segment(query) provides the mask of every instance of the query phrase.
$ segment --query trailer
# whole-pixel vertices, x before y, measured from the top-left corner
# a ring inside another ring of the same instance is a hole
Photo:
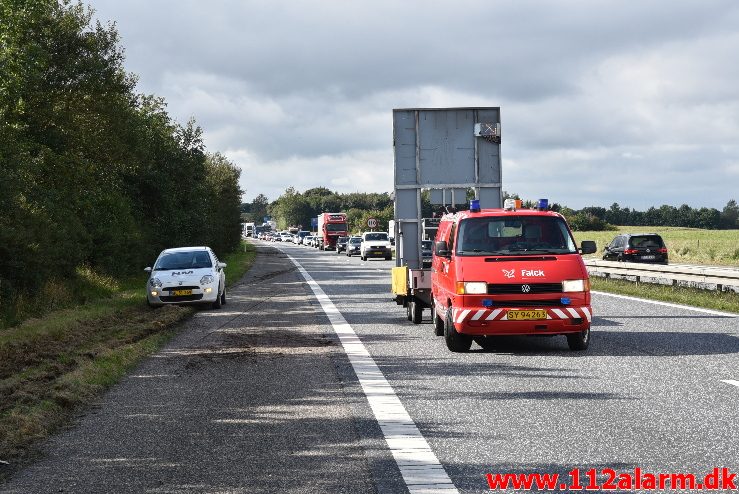
[[[421,322],[424,309],[433,307],[431,288],[431,267],[424,267],[422,240],[433,240],[439,225],[437,218],[423,218],[421,211],[421,193],[429,189],[432,203],[440,209],[451,209],[466,204],[468,191],[473,191],[475,199],[485,208],[501,208],[502,202],[500,138],[500,107],[479,108],[418,108],[393,110],[394,176],[394,223],[392,227],[396,248],[396,265],[392,270],[392,291],[396,303],[406,308],[408,319],[417,324]]]

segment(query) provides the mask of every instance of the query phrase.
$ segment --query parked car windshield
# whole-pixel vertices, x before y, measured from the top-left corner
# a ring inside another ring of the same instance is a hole
[[[568,254],[577,252],[574,241],[564,221],[560,217],[546,216],[508,216],[504,217],[491,217],[469,218],[461,221],[457,237],[456,254],[465,256],[486,255],[503,255],[540,254],[544,253],[555,254]]]
[[[212,267],[212,263],[208,252],[200,250],[198,251],[187,251],[164,253],[157,261],[154,270],[199,269]]]
[[[370,241],[387,241],[388,239],[387,233],[376,232],[374,233],[367,233],[365,236],[365,240]]]

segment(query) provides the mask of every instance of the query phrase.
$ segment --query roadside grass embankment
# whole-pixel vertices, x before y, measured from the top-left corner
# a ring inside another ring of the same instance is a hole
[[[653,232],[661,235],[668,249],[669,263],[674,264],[684,264],[726,266],[739,266],[739,230],[710,230],[669,227],[636,227],[620,226],[617,231],[592,231],[574,232],[578,244],[584,240],[595,240],[599,251],[592,255],[583,256],[587,259],[600,259],[604,248],[618,233],[640,233]],[[684,286],[674,286],[615,279],[607,279],[591,275],[591,283],[594,290],[668,302],[734,313],[739,313],[739,293],[732,291],[724,291],[706,290]]]
[[[605,246],[619,233],[657,233],[662,237],[668,249],[669,263],[729,266],[739,266],[739,230],[710,230],[689,228],[667,227],[643,227],[619,226],[617,231],[590,231],[574,232],[575,238],[578,244],[584,240],[596,240],[597,250],[595,254],[583,257],[588,258],[600,259]]]
[[[32,446],[67,422],[74,413],[90,403],[133,368],[146,356],[156,351],[175,334],[175,325],[198,310],[192,307],[173,306],[151,309],[145,303],[144,289],[146,278],[142,278],[121,283],[108,278],[104,284],[107,289],[89,293],[85,304],[49,312],[41,317],[28,319],[16,326],[0,330],[0,460],[11,464],[0,464],[0,480],[26,458],[32,456]],[[242,243],[241,249],[224,257],[228,286],[239,281],[254,261],[256,251],[252,243]],[[63,293],[70,287],[60,287]]]
[[[639,298],[662,301],[677,304],[703,308],[725,312],[739,314],[739,293],[728,291],[721,292],[688,287],[654,284],[615,279],[591,276],[591,288],[596,291],[625,295]]]

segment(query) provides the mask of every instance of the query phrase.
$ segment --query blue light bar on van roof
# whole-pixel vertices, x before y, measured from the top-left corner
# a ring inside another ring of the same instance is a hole
[[[537,208],[542,211],[547,210],[548,208],[548,199],[539,199]]]
[[[470,201],[470,209],[469,207],[470,212],[480,212],[480,203],[479,199],[474,199]]]

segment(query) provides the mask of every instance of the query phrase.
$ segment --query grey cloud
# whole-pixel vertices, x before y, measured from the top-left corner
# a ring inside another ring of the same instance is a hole
[[[99,18],[116,20],[127,52],[127,67],[141,76],[140,90],[165,96],[171,113],[183,121],[193,114],[204,129],[209,149],[227,151],[243,169],[247,200],[262,191],[274,199],[289,185],[305,188],[335,183],[337,190],[389,191],[392,186],[391,111],[392,107],[437,106],[502,106],[504,187],[529,197],[539,196],[545,186],[557,193],[557,201],[576,207],[615,202],[643,208],[658,202],[722,206],[736,188],[739,151],[733,146],[739,132],[739,28],[739,4],[731,0],[705,2],[521,1],[394,2],[389,0],[368,2],[289,2],[93,0]],[[623,173],[641,174],[647,168],[660,176],[624,181]],[[359,171],[369,166],[380,171],[372,175]],[[704,191],[712,186],[715,193],[708,199]],[[691,172],[697,162],[704,173]]]

